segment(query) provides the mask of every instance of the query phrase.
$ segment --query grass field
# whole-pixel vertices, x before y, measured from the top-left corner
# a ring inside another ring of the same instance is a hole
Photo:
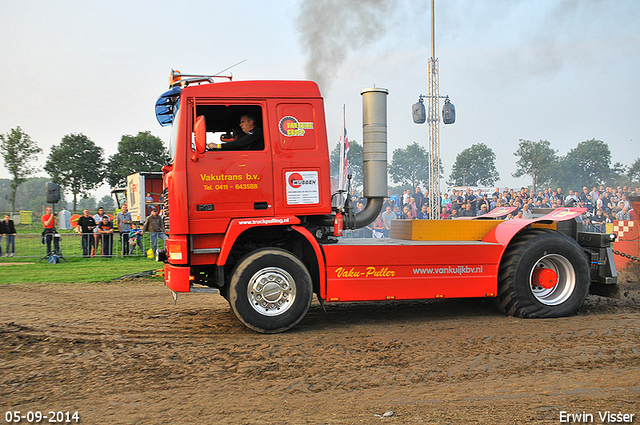
[[[148,271],[162,269],[162,264],[145,257],[130,257],[128,258],[113,258],[109,259],[95,258],[67,258],[68,262],[63,261],[57,264],[49,264],[46,260],[36,261],[32,258],[27,259],[21,258],[14,258],[4,259],[0,265],[0,285],[12,283],[59,283],[102,282],[109,281],[122,276]],[[160,283],[163,278],[157,277]]]

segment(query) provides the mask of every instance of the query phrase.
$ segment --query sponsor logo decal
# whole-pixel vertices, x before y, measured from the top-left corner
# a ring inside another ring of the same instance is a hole
[[[311,130],[315,127],[313,122],[299,122],[295,117],[291,116],[284,116],[279,122],[279,129],[281,133],[285,136],[289,137],[296,136],[305,136],[305,130]]]
[[[506,214],[510,212],[510,210],[504,207],[501,207],[491,212],[491,214],[496,215]]]
[[[554,212],[552,215],[552,217],[563,217],[575,214],[575,212],[567,208],[564,209],[559,211]]]
[[[288,178],[288,182],[291,187],[297,189],[304,185],[313,185],[317,184],[317,181],[313,178],[303,178],[301,174],[297,173],[291,173]]]
[[[319,203],[319,192],[318,171],[293,171],[285,173],[286,185],[286,196],[288,205],[313,204]]]
[[[373,266],[369,266],[364,269],[359,269],[352,267],[349,269],[342,267],[335,269],[336,277],[340,278],[379,277],[392,277],[396,275],[395,271],[391,270],[387,267],[383,267],[379,269]]]
[[[259,218],[261,219],[242,220],[238,221],[238,225],[264,225],[281,224],[285,224],[290,222],[290,218]]]

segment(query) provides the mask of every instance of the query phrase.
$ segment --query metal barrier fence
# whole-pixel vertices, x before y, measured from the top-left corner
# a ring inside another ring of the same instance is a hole
[[[123,254],[129,256],[147,256],[147,252],[152,246],[149,233],[145,233],[135,244],[130,244],[128,234],[115,233],[110,235],[96,235],[92,234],[86,235],[75,233],[59,233],[46,235],[38,234],[25,234],[19,233],[13,238],[15,243],[11,244],[11,237],[6,235],[0,238],[0,256],[5,257],[28,257],[43,258],[47,256],[49,246],[52,251],[57,248],[58,253],[65,257],[121,258]],[[159,238],[157,244],[159,249],[164,248],[164,240]],[[123,251],[123,244],[126,249]]]

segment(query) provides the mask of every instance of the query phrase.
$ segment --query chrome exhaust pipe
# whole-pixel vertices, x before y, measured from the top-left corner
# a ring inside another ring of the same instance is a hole
[[[375,220],[381,211],[384,199],[387,195],[387,105],[386,98],[389,90],[382,88],[368,88],[361,91],[363,103],[363,194],[367,201],[363,210],[355,214],[354,223],[346,217],[345,228],[360,228],[366,226]]]
[[[389,90],[382,88],[368,88],[361,91],[363,102],[363,193],[367,201],[363,210],[353,214],[353,206],[348,194],[345,204],[344,229],[353,229],[365,227],[375,220],[381,212],[384,200],[387,195],[387,105],[386,98]],[[323,226],[333,226],[334,215],[314,217],[313,222]]]

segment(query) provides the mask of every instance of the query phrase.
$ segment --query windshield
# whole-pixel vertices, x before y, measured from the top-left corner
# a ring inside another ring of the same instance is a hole
[[[119,209],[121,209],[122,205],[126,204],[126,190],[124,189],[115,189],[111,192],[115,197],[118,210]]]

